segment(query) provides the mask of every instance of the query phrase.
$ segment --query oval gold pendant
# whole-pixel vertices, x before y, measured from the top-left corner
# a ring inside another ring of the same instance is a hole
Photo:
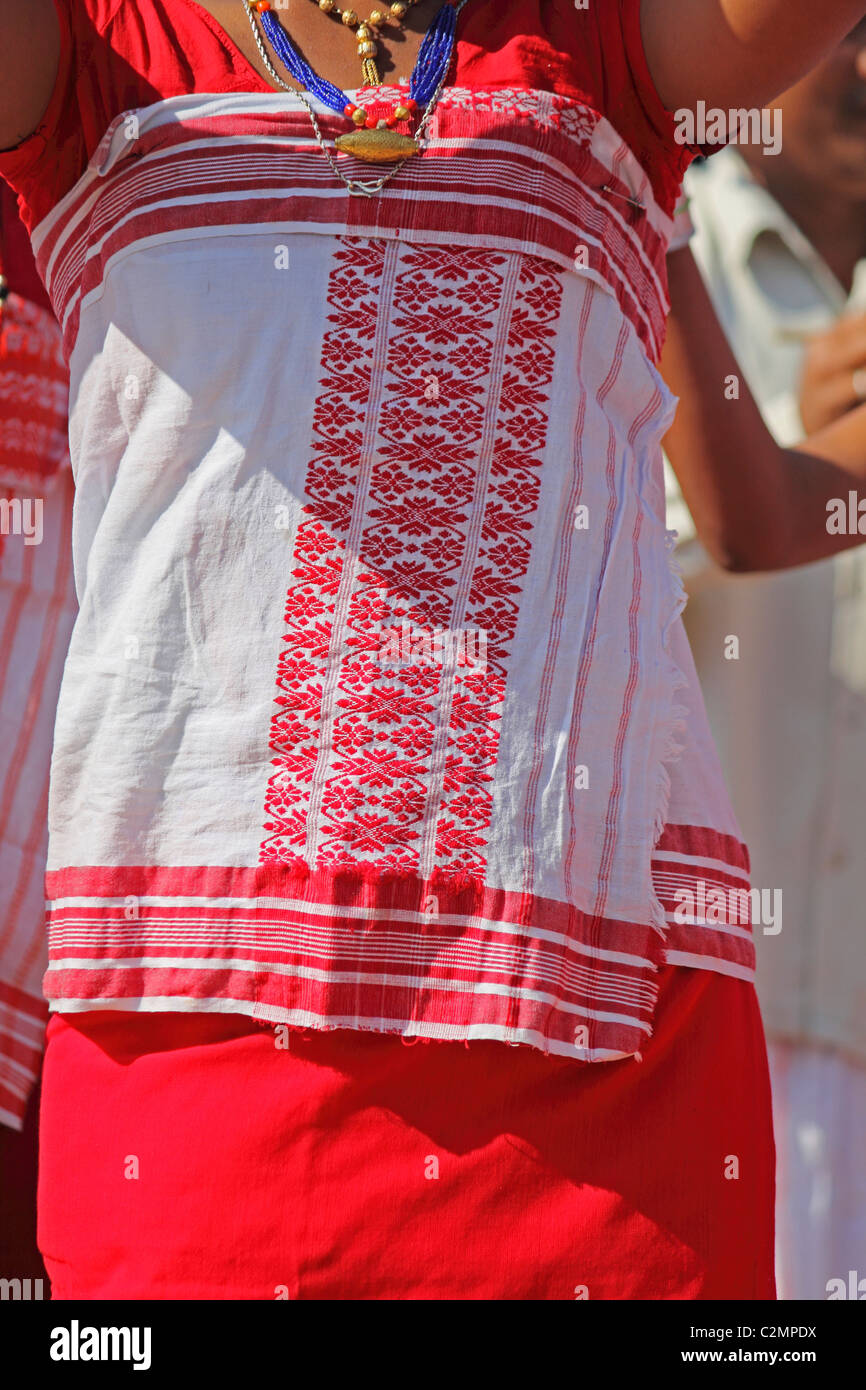
[[[403,159],[418,151],[419,147],[417,142],[413,137],[400,134],[389,129],[375,128],[370,129],[364,128],[347,133],[336,138],[335,145],[340,150],[366,162],[377,163],[393,163]]]

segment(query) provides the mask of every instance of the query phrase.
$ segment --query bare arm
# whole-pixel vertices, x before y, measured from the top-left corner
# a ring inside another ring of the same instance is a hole
[[[18,143],[34,131],[46,110],[56,77],[59,54],[59,31],[56,14],[51,0],[0,0],[0,150]]]
[[[816,66],[866,13],[866,0],[642,0],[641,23],[648,63],[660,95],[668,110],[693,109],[700,99],[720,109],[762,107]]]
[[[672,390],[682,399],[676,418],[664,444],[701,539],[712,558],[724,568],[736,572],[782,569],[821,559],[863,542],[864,535],[828,533],[828,502],[847,498],[851,489],[866,499],[866,405],[850,412],[794,449],[783,449],[774,442],[747,387],[716,316],[691,252],[686,247],[668,257],[672,310],[661,370]],[[734,398],[732,380],[738,383],[739,398]]]

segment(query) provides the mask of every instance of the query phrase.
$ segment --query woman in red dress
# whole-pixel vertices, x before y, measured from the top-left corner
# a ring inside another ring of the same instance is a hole
[[[0,0],[0,33],[8,67],[0,110],[0,172],[16,190],[70,360],[79,616],[61,690],[52,778],[48,879],[51,1010],[41,1121],[40,1240],[56,1298],[688,1299],[772,1297],[773,1157],[766,1061],[752,978],[747,859],[714,753],[681,622],[682,590],[669,561],[659,444],[676,406],[657,370],[667,307],[666,266],[683,172],[696,152],[676,112],[761,104],[810,66],[863,16],[858,0],[639,0],[399,3],[362,15],[331,2],[36,0],[26,8]],[[827,465],[826,495],[851,475]]]

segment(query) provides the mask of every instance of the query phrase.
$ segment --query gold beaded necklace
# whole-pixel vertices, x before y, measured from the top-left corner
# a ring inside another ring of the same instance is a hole
[[[419,0],[396,0],[386,10],[374,9],[366,21],[362,21],[354,9],[341,9],[335,0],[315,0],[319,9],[341,21],[343,25],[355,30],[358,43],[358,56],[361,60],[365,86],[377,86],[382,82],[375,59],[378,52],[377,31],[393,21],[400,28],[409,10]]]

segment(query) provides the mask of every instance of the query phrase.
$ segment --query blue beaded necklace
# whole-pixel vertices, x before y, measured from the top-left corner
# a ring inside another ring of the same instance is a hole
[[[393,128],[397,121],[410,119],[419,108],[428,106],[427,117],[448,72],[454,50],[457,15],[465,0],[456,6],[447,0],[436,14],[424,37],[409,82],[409,96],[397,103],[391,118],[375,118],[351,100],[345,92],[317,74],[298,52],[267,0],[245,0],[259,50],[271,73],[285,86],[271,65],[253,18],[254,13],[275,53],[300,86],[330,109],[350,119],[357,129],[336,139],[336,148],[371,163],[400,163],[420,148],[415,137],[397,133]],[[367,192],[370,186],[358,185],[359,191]],[[317,137],[320,133],[312,110],[313,116]]]

